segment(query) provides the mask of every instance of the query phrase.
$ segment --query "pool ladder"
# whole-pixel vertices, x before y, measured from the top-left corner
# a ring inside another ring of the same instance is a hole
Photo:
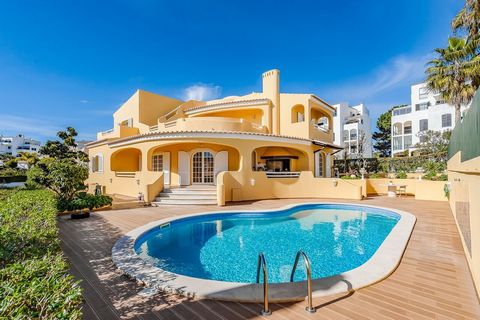
[[[315,313],[316,309],[313,307],[311,269],[311,264],[309,259],[307,255],[302,251],[304,250],[299,250],[296,255],[294,266],[293,266],[290,278],[290,282],[293,282],[294,276],[300,257],[303,257],[306,269],[307,277],[307,299],[309,305],[304,309],[310,313]],[[266,263],[264,254],[261,252],[258,257],[256,283],[260,283],[260,270],[262,266],[263,276],[264,281],[263,284],[263,301],[264,299],[263,308],[260,313],[264,316],[271,315],[271,310],[269,309],[268,290],[268,276]]]
[[[309,259],[307,255],[302,251],[304,250],[299,250],[296,255],[295,261],[290,278],[290,282],[293,282],[294,278],[294,275],[301,255],[303,258],[306,269],[307,277],[307,294],[308,304],[305,310],[309,312],[310,313],[314,313],[317,311],[316,310],[313,306],[312,289],[311,268],[311,264]]]
[[[265,258],[263,252],[261,252],[258,257],[257,270],[256,283],[259,283],[260,279],[260,269],[263,265],[263,280],[264,278],[263,287],[263,291],[264,305],[262,311],[261,309],[261,314],[265,316],[270,315],[271,315],[271,310],[269,309],[268,290],[268,276]]]

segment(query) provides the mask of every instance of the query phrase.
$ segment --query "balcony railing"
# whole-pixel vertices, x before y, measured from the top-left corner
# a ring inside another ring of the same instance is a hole
[[[106,131],[101,132],[102,135],[107,135],[112,133],[113,131],[114,133],[114,128],[110,129]]]
[[[411,105],[407,107],[397,108],[393,110],[393,116],[397,116],[411,113],[412,111]]]
[[[150,127],[150,131],[153,132],[159,131],[160,132],[185,131],[235,131],[244,132],[267,133],[268,131],[267,127],[257,123],[251,122],[241,118],[219,117],[193,117],[189,118],[183,118],[165,122],[159,122],[158,125]]]
[[[266,172],[267,179],[268,178],[297,178],[299,177],[301,172],[288,172],[284,171],[280,172],[275,172],[271,171],[273,172]]]
[[[115,175],[116,177],[125,178],[135,178],[136,172],[128,172],[115,171]]]

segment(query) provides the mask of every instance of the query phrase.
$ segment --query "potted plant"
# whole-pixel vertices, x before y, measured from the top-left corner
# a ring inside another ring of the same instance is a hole
[[[112,204],[112,198],[108,196],[102,195],[95,195],[89,194],[82,192],[76,198],[71,201],[71,206],[74,211],[78,211],[71,214],[71,219],[81,219],[90,217],[91,211],[95,209],[110,205]]]

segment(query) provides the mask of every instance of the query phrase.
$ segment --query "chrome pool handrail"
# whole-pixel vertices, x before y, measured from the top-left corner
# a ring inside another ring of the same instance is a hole
[[[306,269],[307,277],[307,292],[308,306],[304,309],[307,311],[311,313],[315,313],[316,309],[313,307],[312,290],[311,268],[311,266],[310,261],[308,257],[303,251],[304,250],[299,250],[296,255],[295,261],[290,278],[290,282],[293,282],[295,271],[296,271],[300,256],[302,256],[303,257]]]
[[[262,265],[263,267],[263,276],[264,280],[263,285],[263,291],[264,305],[262,311],[261,309],[261,314],[265,316],[270,315],[271,315],[271,310],[269,310],[268,289],[268,281],[267,268],[265,258],[263,252],[261,252],[258,257],[257,270],[256,283],[259,283],[260,279],[260,269]]]

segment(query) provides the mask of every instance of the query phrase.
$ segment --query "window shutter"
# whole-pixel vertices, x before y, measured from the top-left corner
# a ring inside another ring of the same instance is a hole
[[[103,172],[103,154],[99,154],[98,156],[97,154],[98,168],[98,172]]]

